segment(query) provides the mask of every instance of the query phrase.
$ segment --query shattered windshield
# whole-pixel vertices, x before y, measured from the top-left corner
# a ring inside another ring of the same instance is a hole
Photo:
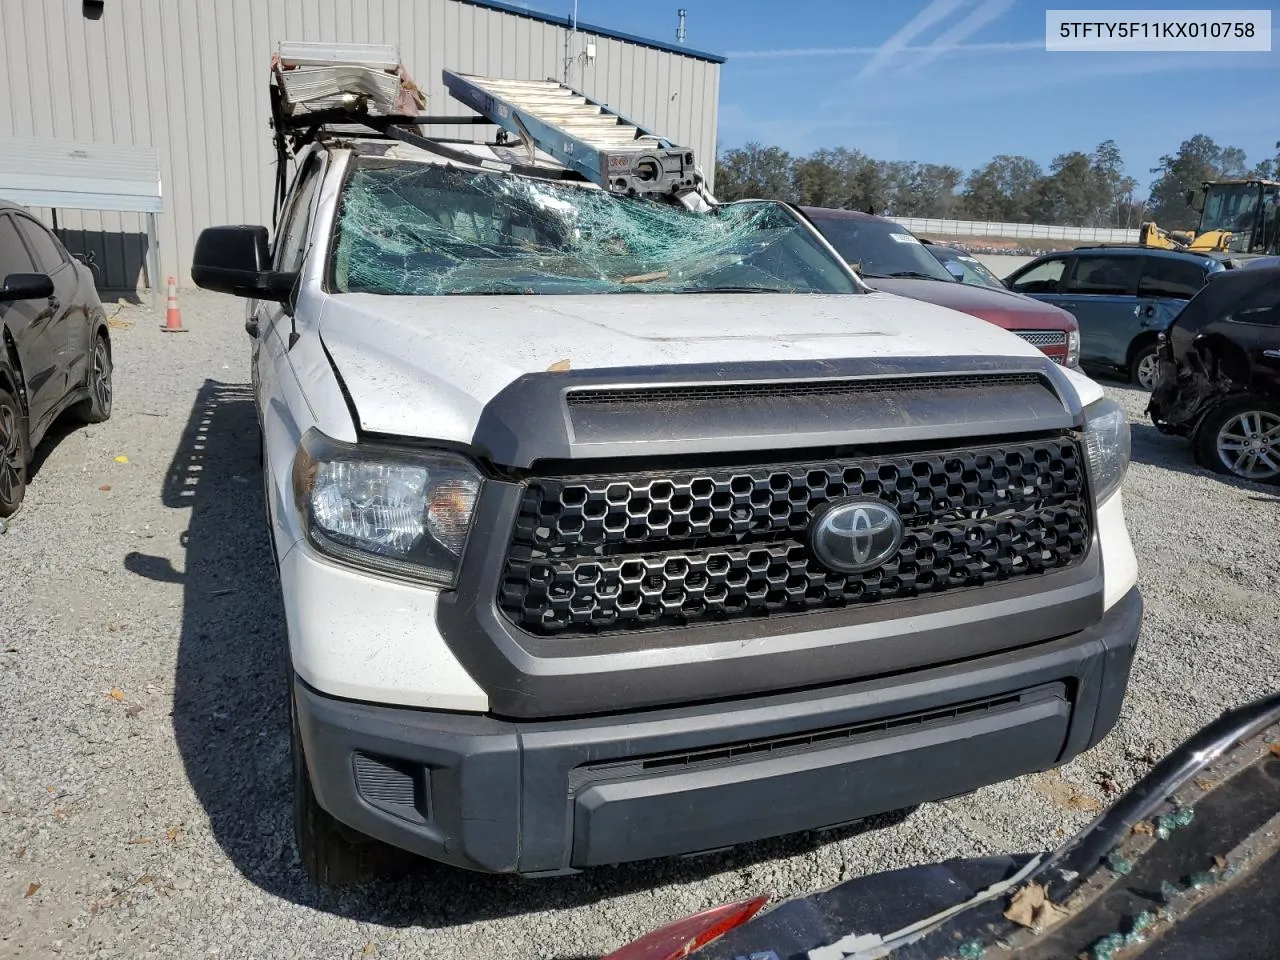
[[[844,268],[785,206],[769,201],[734,203],[704,214],[653,201],[621,198],[594,189],[428,163],[361,158],[352,173],[341,206],[331,266],[335,291],[403,295],[673,293],[734,292],[845,294],[862,292]]]

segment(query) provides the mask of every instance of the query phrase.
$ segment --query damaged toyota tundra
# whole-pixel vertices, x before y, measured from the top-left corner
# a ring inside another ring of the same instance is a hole
[[[814,228],[779,202],[717,203],[679,149],[643,131],[600,161],[601,177],[580,172],[590,124],[574,125],[575,151],[544,131],[553,96],[610,116],[566,87],[540,93],[446,72],[451,91],[502,131],[487,145],[426,136],[431,118],[348,96],[300,110],[286,88],[308,59],[296,50],[273,64],[277,148],[296,172],[280,189],[276,227],[210,227],[199,239],[192,273],[199,285],[246,298],[267,510],[286,623],[297,842],[302,863],[319,883],[365,878],[391,847],[472,870],[539,876],[717,848],[861,819],[1062,764],[1109,733],[1121,709],[1143,612],[1120,493],[1130,455],[1127,417],[1094,383],[1007,331],[944,308],[868,290]],[[382,73],[414,92],[404,73],[365,64],[371,89]],[[643,147],[627,175],[618,175],[631,146]]]

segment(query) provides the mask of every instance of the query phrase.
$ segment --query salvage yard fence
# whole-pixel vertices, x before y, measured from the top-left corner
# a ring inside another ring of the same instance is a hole
[[[986,236],[1004,238],[1046,239],[1106,243],[1133,244],[1139,241],[1139,230],[980,221],[948,220],[931,218],[891,217],[894,221],[914,233],[943,236],[966,237]]]

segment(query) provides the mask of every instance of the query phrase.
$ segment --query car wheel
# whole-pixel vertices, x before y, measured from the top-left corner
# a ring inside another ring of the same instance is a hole
[[[1224,404],[1207,415],[1197,431],[1196,450],[1198,461],[1213,470],[1256,482],[1273,484],[1280,483],[1280,406],[1274,402],[1247,397]]]
[[[1157,346],[1153,343],[1140,348],[1133,357],[1130,367],[1130,380],[1143,389],[1149,391],[1153,390],[1158,383],[1160,366]]]
[[[320,806],[313,789],[304,754],[297,714],[296,701],[291,692],[291,746],[294,802],[293,807],[295,839],[300,860],[308,876],[320,886],[339,887],[368,881],[376,875],[387,848],[374,839],[361,836],[339,822]]]
[[[28,466],[30,459],[29,440],[26,425],[18,399],[6,389],[0,388],[0,517],[8,517],[17,512],[25,496]]]
[[[105,334],[100,333],[95,338],[94,346],[89,359],[90,365],[88,382],[89,396],[76,407],[78,418],[88,423],[99,423],[107,420],[111,417],[113,392],[112,383],[112,361],[110,345]]]

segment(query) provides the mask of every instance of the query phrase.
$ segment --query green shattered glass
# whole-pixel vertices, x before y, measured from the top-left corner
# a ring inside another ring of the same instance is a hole
[[[506,294],[694,293],[719,290],[835,294],[859,292],[848,270],[786,206],[770,201],[751,201],[698,212],[652,200],[619,197],[597,189],[433,163],[361,157],[356,163],[341,200],[331,271],[335,291],[403,295]]]

